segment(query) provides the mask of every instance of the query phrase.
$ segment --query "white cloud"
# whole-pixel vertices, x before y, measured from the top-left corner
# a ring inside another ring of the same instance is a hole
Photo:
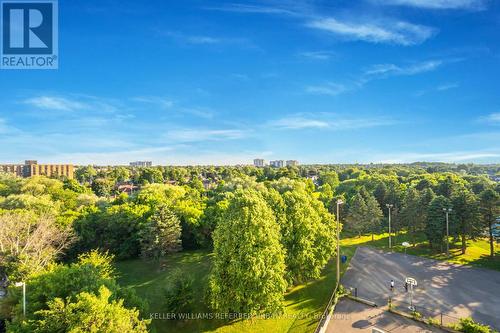
[[[330,51],[307,51],[305,52],[300,52],[298,55],[301,57],[308,58],[314,60],[328,60],[332,58],[336,55],[334,52]]]
[[[417,63],[407,66],[400,66],[393,64],[378,64],[374,65],[363,73],[366,75],[369,76],[380,76],[403,75],[413,75],[422,73],[432,71],[436,69],[444,63],[440,60],[431,60]]]
[[[294,16],[299,14],[294,11],[283,8],[275,7],[262,6],[242,4],[228,4],[228,5],[217,7],[207,7],[204,9],[211,10],[224,11],[231,12],[244,13],[267,14],[287,15]]]
[[[216,44],[221,42],[221,39],[207,36],[188,36],[187,39],[188,42],[194,44]]]
[[[283,118],[270,123],[271,126],[282,129],[294,129],[315,128],[327,128],[331,125],[327,122],[322,120],[310,119],[298,116],[293,116],[291,117]]]
[[[487,123],[496,125],[500,125],[500,112],[496,113],[492,113],[490,114],[479,118],[479,121]]]
[[[484,0],[375,0],[376,3],[387,5],[399,5],[430,9],[462,9],[479,10],[484,9],[486,4]]]
[[[484,159],[496,158],[500,157],[500,153],[496,152],[478,151],[460,151],[456,152],[436,153],[399,153],[393,156],[377,157],[373,160],[379,161],[382,163],[407,163],[427,161],[428,162],[472,162]]]
[[[440,85],[435,89],[438,91],[444,91],[460,87],[458,83],[446,83],[441,85]]]
[[[109,99],[90,95],[80,94],[71,94],[63,95],[57,94],[59,95],[41,95],[25,99],[21,103],[40,109],[49,111],[59,116],[64,111],[67,113],[79,111],[86,111],[84,112],[92,111],[100,114],[105,113],[118,113],[125,108],[118,99]],[[44,113],[44,117],[50,114],[48,113]]]
[[[218,141],[240,139],[246,137],[248,133],[247,131],[236,129],[224,129],[220,130],[206,129],[183,129],[181,130],[172,130],[166,133],[166,139],[171,140],[177,142],[189,142],[212,141]]]
[[[362,88],[366,84],[373,80],[380,79],[384,79],[393,76],[408,76],[415,75],[436,70],[441,66],[446,63],[444,60],[432,60],[428,61],[418,62],[412,64],[403,66],[394,64],[375,64],[364,71],[357,79],[352,82],[348,82],[344,84],[329,82],[325,84],[314,85],[310,85],[305,88],[306,92],[311,94],[335,96],[347,92]],[[438,87],[435,89],[440,91],[454,88],[458,86],[458,84],[446,84]],[[419,96],[423,95],[427,91],[420,91],[415,95]]]
[[[414,95],[418,97],[422,96],[429,93],[440,92],[444,92],[453,89],[458,88],[460,85],[457,83],[444,83],[434,87],[428,89],[424,89],[417,91]]]
[[[84,109],[89,106],[79,101],[66,98],[62,97],[48,96],[40,96],[31,98],[25,100],[24,103],[41,109],[55,110],[62,111],[72,111],[77,110]]]
[[[305,91],[311,94],[335,96],[345,92],[348,90],[345,85],[341,84],[333,83],[330,82],[322,85],[317,85],[307,86]]]
[[[391,22],[392,21],[376,22],[355,22],[341,21],[337,19],[329,17],[330,18],[320,18],[314,19],[306,24],[307,27],[324,31],[352,40],[359,40],[376,43],[384,43],[404,45],[411,45],[420,44],[434,35],[435,31],[433,28],[401,21]]]
[[[5,119],[1,118],[0,119],[0,135],[6,134],[7,135],[17,134],[19,131],[18,129],[9,125]]]
[[[182,32],[174,31],[159,31],[159,34],[165,36],[169,37],[175,41],[182,44],[197,45],[201,46],[222,45],[232,45],[240,47],[246,49],[252,49],[259,50],[261,49],[250,40],[245,38],[226,37],[218,36],[213,36],[205,34],[187,34]]]
[[[166,109],[171,108],[174,104],[174,102],[169,99],[155,96],[140,96],[132,98],[132,101],[143,103],[157,104],[161,107]]]
[[[306,114],[302,114],[290,115],[280,119],[269,122],[267,126],[272,128],[288,130],[306,129],[308,128],[334,130],[344,130],[385,126],[392,125],[396,123],[394,120],[386,117],[370,118],[347,118],[331,114],[325,114],[323,113],[318,115]]]

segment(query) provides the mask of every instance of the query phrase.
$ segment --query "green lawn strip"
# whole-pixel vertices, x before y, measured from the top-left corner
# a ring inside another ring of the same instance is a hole
[[[257,333],[282,332],[300,333],[313,332],[327,304],[335,285],[336,273],[336,263],[334,259],[328,263],[319,279],[293,287],[285,294],[284,315],[280,317],[267,319],[259,318],[248,320],[217,320],[213,319],[169,320],[153,320],[152,328],[156,333],[177,332],[253,332]],[[168,282],[169,273],[175,268],[180,269],[195,278],[195,284],[197,300],[193,312],[198,313],[206,313],[211,311],[206,307],[204,300],[206,287],[211,266],[211,253],[204,251],[186,251],[167,256],[161,270],[158,262],[145,261],[140,259],[117,262],[116,267],[120,275],[119,281],[122,286],[135,289],[138,295],[149,302],[149,313],[165,313],[162,302],[163,290]],[[341,252],[348,256],[348,260],[353,256],[356,246],[342,246]],[[347,269],[348,262],[341,266],[342,273]]]
[[[437,253],[429,247],[423,235],[420,235],[415,239],[416,245],[407,249],[406,252],[408,254],[441,260],[446,260],[453,263],[497,270],[500,270],[500,247],[496,246],[496,255],[493,259],[489,255],[489,242],[485,239],[469,240],[465,255],[461,253],[461,244],[459,241],[455,242],[450,237],[450,258],[446,258],[445,253]],[[374,241],[370,235],[363,235],[360,237],[355,236],[343,238],[341,242],[342,246],[371,246],[385,250],[389,250],[388,243],[388,233],[374,235]],[[403,242],[410,242],[410,239],[406,233],[401,233],[392,236],[393,251],[404,253],[405,249],[402,245]]]

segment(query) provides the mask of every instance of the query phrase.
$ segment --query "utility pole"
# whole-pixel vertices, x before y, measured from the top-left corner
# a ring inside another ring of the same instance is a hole
[[[336,233],[337,233],[337,267],[336,276],[337,278],[336,282],[337,288],[338,288],[340,281],[340,212],[340,205],[344,202],[340,199],[338,199],[336,203],[337,203],[337,214],[336,218],[337,222],[336,228],[337,227]]]
[[[450,214],[452,212],[452,208],[443,208],[444,213],[445,211],[446,217],[446,256],[449,257],[449,212]]]
[[[391,232],[391,209],[393,208],[393,204],[386,204],[387,209],[388,207],[389,216],[388,214],[389,232],[389,249],[393,248],[392,247]]]

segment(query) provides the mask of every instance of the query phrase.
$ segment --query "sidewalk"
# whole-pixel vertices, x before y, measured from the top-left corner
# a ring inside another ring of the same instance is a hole
[[[375,327],[387,332],[396,333],[445,333],[445,331],[435,327],[431,327],[415,321],[387,312],[387,306],[381,307],[371,307],[343,297],[336,306],[334,315],[328,325],[326,332],[331,333],[370,332]]]

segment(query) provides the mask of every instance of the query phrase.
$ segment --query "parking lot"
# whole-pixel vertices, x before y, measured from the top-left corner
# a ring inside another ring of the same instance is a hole
[[[418,284],[414,291],[413,303],[423,312],[442,313],[445,317],[456,318],[469,316],[482,323],[487,324],[497,329],[500,329],[500,272],[491,270],[473,268],[440,261],[397,253],[390,253],[370,248],[359,247],[351,261],[348,269],[341,280],[342,284],[347,287],[357,288],[358,296],[372,301],[382,306],[387,304],[388,299],[391,295],[396,302],[409,302],[409,294],[404,287],[405,277],[412,277],[416,279]],[[391,294],[390,285],[391,278],[396,282],[394,290]]]

